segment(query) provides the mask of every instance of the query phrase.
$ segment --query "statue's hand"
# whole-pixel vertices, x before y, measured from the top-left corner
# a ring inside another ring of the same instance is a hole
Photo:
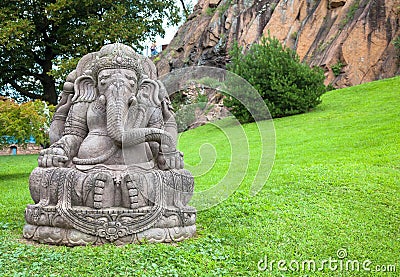
[[[55,148],[50,148],[42,150],[38,158],[38,163],[39,167],[64,167],[65,163],[68,159],[65,152],[62,148],[54,147]]]
[[[183,153],[177,150],[170,152],[160,152],[157,159],[158,165],[161,170],[178,169],[183,169],[184,165],[183,158]]]

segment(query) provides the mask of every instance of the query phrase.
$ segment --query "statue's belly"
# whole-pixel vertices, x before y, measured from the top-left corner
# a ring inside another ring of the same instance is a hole
[[[150,150],[146,142],[135,146],[123,147],[125,149],[122,151],[121,147],[116,145],[110,137],[106,136],[101,136],[89,133],[82,143],[77,156],[80,159],[93,159],[93,161],[85,164],[96,164],[100,163],[105,164],[125,164],[129,165],[142,163],[150,161],[147,154]],[[105,157],[100,161],[94,162],[100,157]]]
[[[89,134],[84,140],[82,143],[77,156],[80,159],[85,159],[96,158],[103,155],[111,149],[117,147],[114,143],[112,139],[107,136],[101,136],[94,134],[90,134],[89,132]],[[115,151],[115,153],[111,156],[115,156],[117,151]]]

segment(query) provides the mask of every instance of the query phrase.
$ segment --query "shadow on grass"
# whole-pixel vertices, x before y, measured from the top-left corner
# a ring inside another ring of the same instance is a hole
[[[30,173],[13,173],[9,174],[0,174],[0,180],[3,181],[16,181],[18,179],[24,179],[28,180],[30,175]]]

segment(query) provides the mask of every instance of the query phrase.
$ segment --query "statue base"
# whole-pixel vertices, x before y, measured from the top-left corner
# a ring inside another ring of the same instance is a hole
[[[141,219],[145,216],[151,214],[152,207],[145,207],[138,210],[132,210],[120,208],[112,208],[99,210],[89,209],[86,207],[73,207],[72,210],[77,214],[85,214],[86,221],[92,221],[95,227],[94,231],[79,230],[65,218],[56,206],[43,206],[37,205],[29,205],[26,209],[25,215],[27,223],[24,227],[23,231],[23,235],[25,239],[47,244],[71,246],[99,245],[109,243],[120,245],[136,243],[141,243],[178,242],[193,237],[196,232],[196,210],[191,207],[185,207],[180,210],[173,207],[163,209],[159,217],[151,227],[141,228],[134,224],[136,219]]]

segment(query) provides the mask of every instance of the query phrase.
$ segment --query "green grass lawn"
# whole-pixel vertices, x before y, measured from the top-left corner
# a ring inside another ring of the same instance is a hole
[[[310,113],[274,120],[276,135],[276,157],[271,174],[260,192],[254,198],[249,192],[253,178],[257,172],[261,148],[255,123],[242,126],[249,140],[248,146],[227,145],[240,126],[225,126],[222,131],[213,125],[208,125],[183,133],[180,138],[180,148],[185,154],[185,162],[197,172],[201,172],[199,149],[215,153],[215,162],[209,170],[196,177],[196,189],[198,193],[212,187],[226,175],[232,159],[232,172],[242,172],[247,162],[238,163],[233,160],[250,153],[250,163],[245,177],[233,194],[217,206],[199,212],[197,221],[198,233],[196,238],[176,244],[149,244],[118,247],[111,245],[95,247],[58,247],[26,243],[22,238],[22,228],[24,224],[24,207],[31,202],[28,186],[29,173],[36,165],[36,156],[14,156],[0,157],[0,276],[7,276],[365,276],[397,276],[400,269],[400,77],[333,91],[324,94],[322,104]],[[292,271],[308,260],[316,261],[316,270]],[[360,262],[360,271],[345,271],[348,260]],[[273,264],[272,270],[260,271],[257,265],[264,259]],[[392,264],[396,266],[396,273],[378,273],[377,269],[393,270]],[[340,262],[334,262],[343,251],[348,254]],[[288,271],[278,269],[278,260],[284,260],[286,264],[279,264]],[[261,121],[260,126],[267,128],[270,123]],[[331,259],[331,269],[323,261]],[[367,269],[372,271],[362,270],[364,261]],[[325,266],[323,270],[318,270],[323,262]],[[260,161],[264,164],[272,161]]]

